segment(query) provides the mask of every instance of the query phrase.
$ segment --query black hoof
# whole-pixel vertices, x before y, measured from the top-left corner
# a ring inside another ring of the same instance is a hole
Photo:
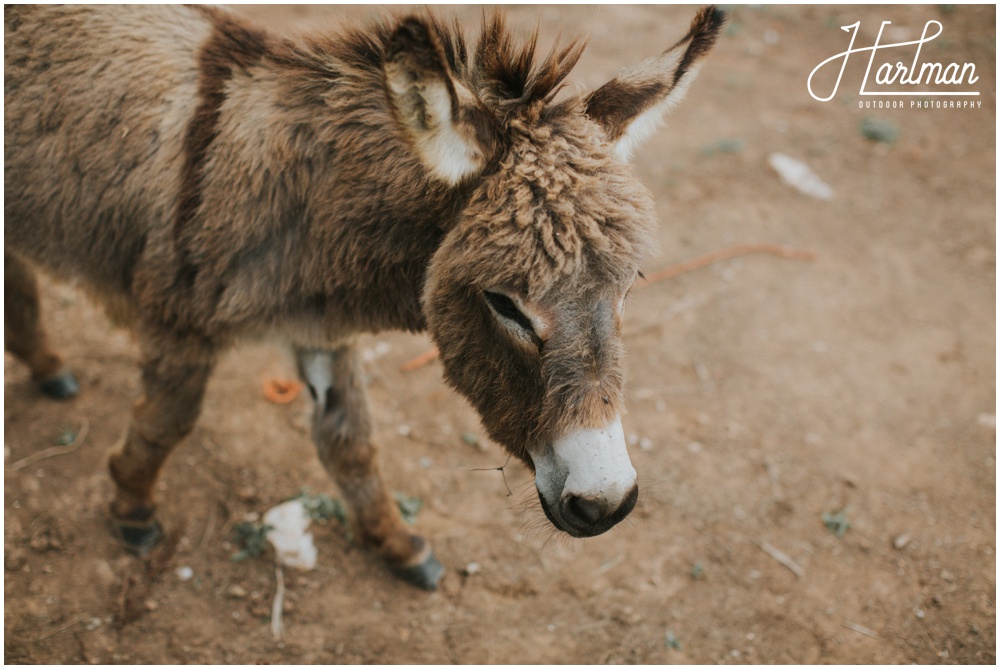
[[[70,399],[78,395],[80,388],[78,382],[70,371],[65,371],[61,373],[41,380],[38,383],[40,389],[43,393],[51,398],[59,400],[65,400]]]
[[[161,540],[165,536],[162,527],[158,521],[154,520],[150,523],[140,524],[132,524],[115,521],[115,526],[118,534],[127,549],[140,557],[146,557],[150,552]]]
[[[437,585],[444,573],[444,568],[438,561],[435,556],[431,552],[423,562],[417,565],[406,567],[399,567],[393,568],[394,573],[400,578],[410,584],[419,587],[423,589],[432,591],[437,589]]]

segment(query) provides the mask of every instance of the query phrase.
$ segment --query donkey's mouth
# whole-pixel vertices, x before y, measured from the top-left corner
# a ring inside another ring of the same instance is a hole
[[[629,491],[615,510],[607,514],[605,507],[596,503],[592,504],[579,498],[569,497],[559,501],[560,512],[557,516],[546,501],[544,496],[539,490],[538,495],[543,511],[554,527],[576,538],[584,538],[597,536],[606,532],[626,517],[633,510],[638,498],[638,486],[636,485]]]

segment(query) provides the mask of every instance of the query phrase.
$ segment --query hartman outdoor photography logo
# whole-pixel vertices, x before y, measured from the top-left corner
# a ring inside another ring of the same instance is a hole
[[[927,20],[919,38],[894,42],[882,42],[892,21],[882,21],[873,44],[869,46],[855,46],[861,27],[861,21],[840,28],[851,36],[847,49],[822,61],[811,72],[807,81],[808,92],[815,101],[824,102],[832,100],[840,88],[852,56],[867,53],[867,63],[858,89],[859,107],[977,109],[982,107],[975,62],[942,62],[935,59],[943,53],[943,49],[924,49],[927,45],[941,36],[944,30],[942,23],[936,20]],[[905,33],[905,28],[896,28],[896,33]],[[865,62],[863,57],[853,60]]]

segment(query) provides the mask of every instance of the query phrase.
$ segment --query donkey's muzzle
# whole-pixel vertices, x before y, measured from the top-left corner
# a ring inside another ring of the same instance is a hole
[[[555,439],[550,447],[532,456],[536,477],[536,485],[544,512],[555,527],[575,537],[596,536],[608,530],[627,516],[634,507],[638,496],[637,475],[629,460],[620,418],[616,417],[609,424],[596,428],[578,428]]]
[[[570,495],[563,497],[559,502],[559,514],[553,514],[543,495],[539,491],[539,498],[545,515],[555,527],[575,537],[581,538],[596,536],[606,532],[622,520],[633,510],[638,498],[638,486],[636,485],[626,495],[616,507],[612,507],[604,497],[589,497]]]

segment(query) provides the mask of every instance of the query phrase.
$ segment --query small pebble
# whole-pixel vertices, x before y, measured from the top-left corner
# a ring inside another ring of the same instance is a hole
[[[647,451],[653,449],[653,443],[651,439],[644,437],[639,440],[639,446],[641,450],[645,450]]]
[[[893,547],[898,550],[901,550],[905,548],[911,540],[911,537],[907,534],[901,534],[894,539],[893,543]]]
[[[188,581],[193,577],[194,573],[192,568],[188,566],[181,566],[175,570],[175,573],[180,580],[184,581]]]
[[[159,606],[156,601],[151,599],[147,599],[144,603],[144,607],[151,612],[156,610]]]
[[[921,609],[917,609],[915,612],[916,617],[921,620],[925,618],[925,612]]]
[[[411,426],[404,424],[397,426],[397,433],[401,436],[406,437],[411,434]]]
[[[479,573],[481,570],[481,565],[477,562],[470,562],[465,566],[464,571],[465,574],[470,576]]]
[[[243,598],[247,596],[247,591],[239,585],[232,585],[227,591],[227,593],[230,597],[239,599]]]

